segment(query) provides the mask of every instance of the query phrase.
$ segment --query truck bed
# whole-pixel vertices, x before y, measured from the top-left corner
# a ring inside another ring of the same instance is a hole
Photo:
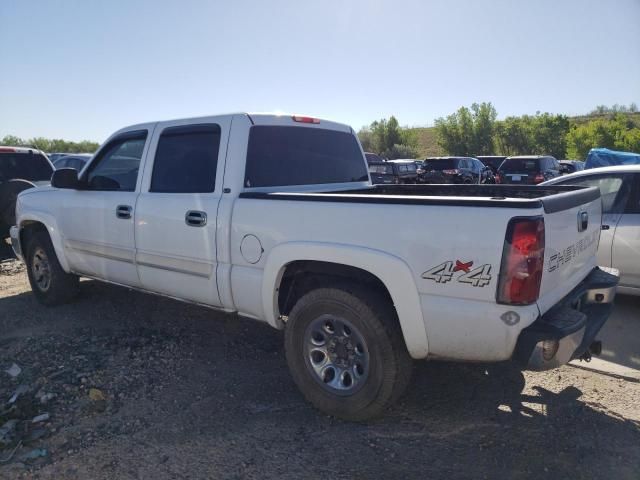
[[[250,191],[241,193],[239,197],[259,199],[365,203],[455,206],[510,208],[543,208],[547,214],[569,209],[596,199],[601,195],[597,187],[565,186],[554,185],[546,186],[481,185],[377,185],[370,188],[351,190],[316,192],[266,192]]]

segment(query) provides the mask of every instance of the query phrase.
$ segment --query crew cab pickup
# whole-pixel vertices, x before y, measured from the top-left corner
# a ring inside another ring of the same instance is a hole
[[[72,169],[55,170],[51,186],[20,193],[16,209],[17,221],[10,234],[16,254],[24,258],[32,290],[41,304],[54,305],[71,300],[77,291],[79,275],[251,317],[284,331],[285,353],[293,379],[307,399],[323,412],[352,421],[377,416],[407,388],[413,358],[487,362],[514,359],[534,369],[552,368],[596,350],[595,337],[611,311],[618,276],[596,267],[596,255],[600,233],[601,205],[599,189],[572,186],[454,185],[372,186],[363,151],[350,126],[304,116],[235,114],[132,125],[113,134],[80,173]]]

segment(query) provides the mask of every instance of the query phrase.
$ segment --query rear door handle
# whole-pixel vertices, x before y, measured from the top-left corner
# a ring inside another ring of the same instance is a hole
[[[132,207],[127,205],[118,205],[116,208],[116,214],[117,218],[124,219],[130,219],[131,217],[132,211]]]
[[[610,226],[605,224],[602,224],[601,226],[601,230],[609,230],[610,228]]]
[[[193,210],[190,210],[186,212],[185,218],[185,222],[188,226],[199,227],[205,226],[207,223],[207,216],[206,212]]]

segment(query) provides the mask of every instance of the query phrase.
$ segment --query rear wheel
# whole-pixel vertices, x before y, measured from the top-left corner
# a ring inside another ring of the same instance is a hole
[[[364,291],[355,286],[342,288],[319,288],[308,293],[298,300],[290,313],[285,332],[285,347],[288,364],[294,380],[307,400],[320,410],[330,415],[347,420],[362,421],[379,415],[403,393],[410,379],[412,361],[406,349],[393,307],[377,292]]]
[[[66,273],[62,268],[58,260],[48,233],[42,231],[38,231],[30,237],[27,243],[25,259],[29,281],[33,292],[40,303],[50,306],[67,303],[77,295],[79,287],[79,278],[75,275]]]

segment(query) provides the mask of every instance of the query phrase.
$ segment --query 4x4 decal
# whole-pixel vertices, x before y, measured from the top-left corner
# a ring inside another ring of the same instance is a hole
[[[453,261],[447,261],[436,266],[426,271],[422,274],[422,278],[435,281],[437,283],[446,283],[452,280],[456,272],[462,272],[455,278],[458,282],[472,285],[474,287],[483,287],[487,285],[491,282],[491,264],[486,264],[482,265],[472,270],[474,261],[464,262],[456,259],[455,266]]]

